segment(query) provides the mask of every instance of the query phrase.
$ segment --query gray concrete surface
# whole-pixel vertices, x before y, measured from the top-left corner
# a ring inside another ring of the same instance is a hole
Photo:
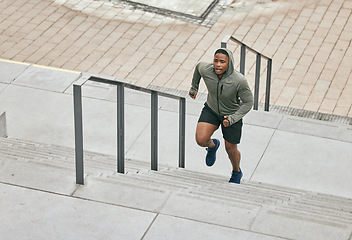
[[[351,218],[347,213],[343,221],[333,221],[336,217],[320,220],[309,221],[310,217],[288,217],[276,204],[258,208],[256,203],[236,200],[237,205],[228,197],[224,200],[211,200],[167,190],[172,184],[161,181],[155,185],[134,180],[121,185],[121,179],[114,176],[102,178],[93,174],[87,175],[85,187],[74,185],[74,173],[61,168],[54,168],[51,173],[45,164],[35,167],[18,162],[10,163],[3,160],[0,186],[3,197],[1,202],[0,233],[8,239],[72,239],[78,237],[82,239],[279,239],[351,239]],[[264,112],[251,111],[244,119],[243,139],[239,147],[242,154],[242,167],[245,182],[260,182],[271,185],[336,196],[336,205],[340,204],[341,199],[352,199],[352,164],[351,160],[352,152],[351,126]],[[6,111],[9,139],[17,139],[72,148],[74,144],[72,84],[81,73],[4,61],[0,61],[6,71],[2,72],[0,95],[0,112]],[[110,155],[116,154],[116,88],[94,83],[88,83],[83,88],[84,150]],[[126,158],[146,163],[150,162],[150,121],[149,96],[126,90]],[[225,193],[236,193],[240,189],[226,187],[231,168],[222,144],[218,153],[218,160],[211,169],[204,165],[205,150],[197,146],[194,140],[196,122],[204,101],[187,99],[186,142],[186,169],[212,176],[217,176],[217,186],[226,188]],[[177,168],[178,134],[177,101],[160,98],[159,121],[159,161],[162,166]],[[214,135],[222,140],[220,131]],[[21,231],[16,231],[14,226],[21,227]],[[170,186],[164,189],[161,185]],[[211,214],[206,210],[211,208]]]
[[[6,112],[2,112],[4,113],[1,113],[0,118],[0,137],[7,137],[7,132],[6,117]]]
[[[9,138],[0,138],[0,183],[3,196],[0,206],[2,214],[0,231],[5,239],[30,239],[34,238],[101,239],[119,238],[126,239],[204,239],[252,239],[348,239],[352,230],[351,199],[293,188],[282,187],[248,180],[243,181],[240,185],[227,183],[227,177],[181,169],[161,167],[158,172],[149,170],[148,164],[134,160],[126,161],[127,174],[117,174],[111,171],[116,167],[116,157],[85,151],[85,186],[74,184],[74,152],[71,148]],[[12,229],[24,229],[17,233]]]

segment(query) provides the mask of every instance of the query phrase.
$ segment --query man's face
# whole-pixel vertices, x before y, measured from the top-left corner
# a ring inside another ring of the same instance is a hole
[[[228,56],[222,53],[216,53],[214,57],[213,63],[216,75],[222,76],[225,71],[227,70],[229,61]]]

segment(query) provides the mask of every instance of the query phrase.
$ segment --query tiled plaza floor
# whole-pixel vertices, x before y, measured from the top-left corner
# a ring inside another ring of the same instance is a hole
[[[113,4],[108,1],[79,0],[0,0],[0,58],[5,59],[73,70],[113,76],[121,79],[125,78],[141,86],[151,85],[188,91],[195,64],[199,61],[211,61],[214,50],[219,47],[224,35],[232,35],[246,44],[273,59],[273,72],[270,104],[352,117],[352,63],[352,48],[351,44],[352,34],[352,0],[314,0],[290,1],[286,0],[266,1],[219,1],[229,7],[220,11],[212,26],[199,24],[136,9],[125,4]],[[247,60],[248,79],[253,86],[253,63],[255,55]],[[236,52],[236,45],[228,45]],[[205,91],[204,85],[200,91]]]

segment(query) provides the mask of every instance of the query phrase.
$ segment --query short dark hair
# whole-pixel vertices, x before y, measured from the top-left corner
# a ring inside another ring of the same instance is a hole
[[[229,56],[229,55],[227,51],[223,49],[219,49],[215,52],[214,57],[217,53],[221,53],[227,55],[228,58]]]

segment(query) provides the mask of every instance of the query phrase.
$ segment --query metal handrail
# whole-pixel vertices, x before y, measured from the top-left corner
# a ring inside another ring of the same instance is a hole
[[[125,127],[124,120],[124,88],[127,88],[151,94],[151,169],[157,171],[158,169],[158,96],[161,96],[174,99],[179,100],[179,168],[185,168],[185,132],[186,102],[184,97],[174,95],[141,87],[131,84],[119,81],[115,79],[110,79],[97,76],[83,76],[73,84],[74,114],[75,132],[75,153],[76,175],[76,183],[84,185],[84,173],[83,150],[83,132],[82,109],[82,96],[81,87],[88,81],[92,81],[109,84],[117,86],[117,173],[125,173],[124,159],[125,161],[124,148],[124,131]]]
[[[271,83],[272,63],[272,59],[258,52],[252,48],[248,46],[239,40],[233,37],[233,36],[228,35],[226,36],[225,36],[221,43],[221,47],[223,48],[227,48],[227,44],[230,40],[240,45],[241,45],[240,62],[240,71],[244,76],[245,74],[246,49],[247,50],[255,54],[256,54],[256,68],[255,75],[254,98],[254,102],[253,109],[258,111],[259,95],[260,72],[261,63],[261,59],[263,58],[267,60],[267,74],[266,83],[265,102],[264,109],[265,111],[269,111],[270,92]]]

